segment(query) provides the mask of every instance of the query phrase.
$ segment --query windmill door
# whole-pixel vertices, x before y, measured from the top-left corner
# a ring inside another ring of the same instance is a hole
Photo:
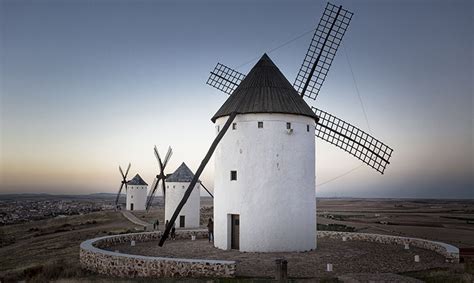
[[[132,202],[130,205],[130,209],[132,212],[134,208],[134,204]]]
[[[232,214],[231,217],[231,249],[234,249],[239,250],[239,240],[240,236],[239,229],[240,224],[239,221],[239,215],[235,214]]]
[[[185,216],[180,216],[179,225],[180,228],[185,227]]]

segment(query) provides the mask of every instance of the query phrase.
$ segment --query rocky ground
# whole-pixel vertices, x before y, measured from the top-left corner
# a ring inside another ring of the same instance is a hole
[[[445,263],[445,258],[433,252],[413,247],[409,250],[404,250],[402,245],[388,245],[358,241],[343,242],[339,240],[327,239],[319,239],[317,251],[298,253],[245,253],[237,251],[224,251],[216,248],[204,238],[195,241],[185,240],[168,241],[161,249],[156,242],[137,243],[133,248],[128,244],[111,247],[110,250],[117,250],[121,252],[140,255],[172,257],[179,258],[197,258],[231,260],[238,261],[236,275],[240,277],[273,277],[275,273],[275,259],[284,257],[288,262],[288,276],[295,278],[321,277],[334,276],[351,273],[397,273],[443,267],[450,267],[455,264]],[[327,263],[332,263],[334,271],[330,274],[326,270]],[[419,255],[422,260],[418,263],[414,262],[414,255]]]

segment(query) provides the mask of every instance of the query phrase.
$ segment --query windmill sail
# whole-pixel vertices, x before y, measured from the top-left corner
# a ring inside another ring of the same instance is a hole
[[[115,206],[117,206],[119,201],[120,196],[124,185],[124,183],[122,182],[119,188],[116,198],[115,202]]]
[[[151,189],[147,199],[146,207],[147,211],[151,205],[153,201],[154,196],[158,183],[159,180],[156,178],[154,178],[154,180],[151,186]]]
[[[171,147],[169,147],[166,155],[164,159],[163,166],[163,167],[167,167],[166,166],[169,160],[172,155],[173,152]]]
[[[352,125],[322,110],[312,107],[319,119],[318,123],[316,125],[316,130],[315,135],[320,138],[344,150],[362,161],[379,172],[383,174],[386,167],[390,162],[389,161],[393,151],[394,150],[375,138]]]
[[[317,96],[326,77],[335,55],[353,15],[353,13],[342,8],[342,6],[336,6],[328,2],[311,42],[298,74],[293,85],[300,95],[310,98],[314,100]]]
[[[160,172],[156,176],[151,188],[150,194],[149,194],[146,206],[147,211],[151,206],[156,192],[156,191],[159,185],[160,181],[162,182],[162,190],[164,201],[166,197],[165,186],[165,182],[166,176],[164,172],[167,164],[173,152],[171,147],[169,147],[167,152],[165,156],[164,162],[162,162],[162,160],[159,154],[157,147],[155,145],[154,150],[154,154],[158,162]]]
[[[238,86],[245,77],[245,75],[222,64],[218,63],[214,69],[214,70],[210,72],[210,76],[206,83],[213,87],[218,89],[225,93],[230,95]]]
[[[131,163],[129,163],[127,169],[125,173],[123,171],[121,167],[122,166],[119,166],[119,170],[121,174],[122,178],[121,184],[119,188],[119,190],[116,197],[115,204],[117,207],[119,200],[124,184],[126,189],[127,189],[127,182],[126,178],[129,172],[131,165]]]

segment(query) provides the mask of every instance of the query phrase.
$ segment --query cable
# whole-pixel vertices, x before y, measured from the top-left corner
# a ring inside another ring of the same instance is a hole
[[[316,28],[311,29],[293,38],[274,48],[273,48],[266,52],[268,54],[281,48],[299,39],[307,34],[316,30]],[[259,57],[255,57],[248,61],[234,68],[237,69],[238,69],[260,58],[262,56],[257,56]]]
[[[362,100],[359,90],[351,64],[349,58],[348,53],[346,50],[344,42],[342,45],[349,68],[351,72],[352,78],[355,86],[356,92],[358,96],[363,112],[367,125],[369,132],[372,134],[371,128],[369,122],[367,114]]]
[[[344,51],[347,62],[349,66],[356,91],[365,119],[369,132],[372,133],[370,125],[366,111],[360,93],[351,64],[349,58],[348,53],[345,47],[344,43],[342,43],[342,47]],[[363,164],[333,178],[316,185],[317,188],[336,180],[349,174],[355,171],[363,166]]]
[[[362,164],[344,173],[333,178],[318,184],[316,184],[316,188],[318,188],[326,184],[336,180],[349,174],[355,171],[365,165]]]

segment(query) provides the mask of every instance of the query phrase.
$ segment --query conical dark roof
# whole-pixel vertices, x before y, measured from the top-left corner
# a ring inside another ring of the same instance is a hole
[[[217,118],[230,115],[235,110],[238,114],[253,113],[278,113],[302,115],[317,119],[317,117],[305,101],[301,98],[297,92],[281,72],[265,53],[245,78],[211,119],[213,123]]]
[[[193,172],[189,169],[185,163],[183,162],[176,170],[173,174],[169,175],[166,179],[166,182],[191,182],[194,176]]]
[[[148,184],[143,180],[139,174],[136,174],[134,178],[126,183],[128,184],[126,185],[143,185],[147,186]]]

